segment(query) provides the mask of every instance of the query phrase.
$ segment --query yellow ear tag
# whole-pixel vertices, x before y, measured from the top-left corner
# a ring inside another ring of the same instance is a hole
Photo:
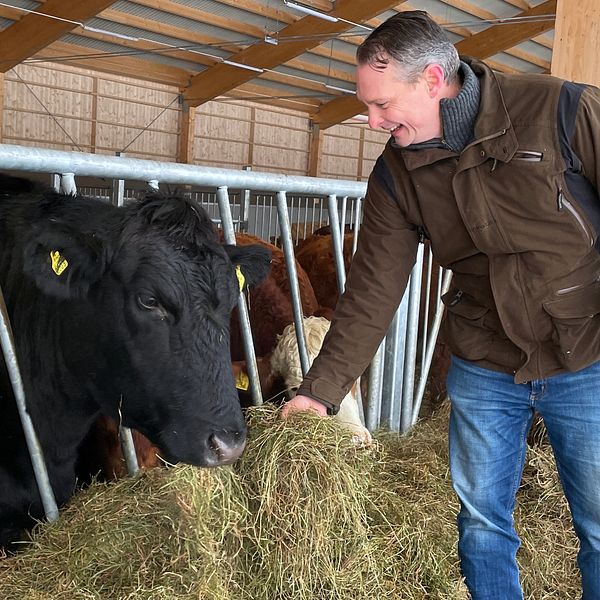
[[[245,284],[245,278],[241,270],[241,269],[240,265],[236,265],[236,274],[239,284],[239,288],[241,293],[242,292]],[[248,388],[243,388],[246,389]]]
[[[65,271],[69,264],[66,258],[63,257],[58,250],[50,251],[50,256],[52,265],[52,269],[55,273],[55,274],[59,276]]]
[[[240,371],[235,381],[236,388],[244,391],[248,390],[249,386],[249,380],[248,376],[245,372],[241,371]]]

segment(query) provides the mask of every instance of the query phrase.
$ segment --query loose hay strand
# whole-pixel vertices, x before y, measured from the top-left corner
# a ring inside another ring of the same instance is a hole
[[[456,552],[456,500],[450,486],[447,451],[447,410],[419,425],[406,437],[380,431],[372,448],[357,448],[335,421],[301,413],[282,421],[274,408],[262,406],[249,411],[250,438],[244,455],[232,468],[200,469],[183,465],[152,470],[140,476],[106,484],[97,483],[75,497],[62,511],[58,523],[40,525],[30,549],[0,562],[0,597],[12,600],[94,600],[102,598],[157,600],[381,600],[467,599],[461,580]],[[531,450],[515,518],[524,542],[519,554],[526,599],[576,598],[579,582],[575,568],[576,543],[548,447]]]

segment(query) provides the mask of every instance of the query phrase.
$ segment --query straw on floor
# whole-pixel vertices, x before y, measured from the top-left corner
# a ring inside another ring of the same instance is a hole
[[[461,583],[456,552],[455,514],[457,506],[449,483],[446,443],[447,410],[417,426],[407,438],[381,432],[375,445],[368,449],[353,447],[350,437],[331,420],[302,414],[282,422],[274,408],[262,407],[250,410],[250,440],[243,458],[232,467],[211,470],[182,466],[152,470],[140,476],[106,484],[95,484],[71,500],[56,524],[41,524],[31,546],[16,556],[0,561],[0,597],[8,599],[39,600],[137,599],[152,600],[389,600],[464,599],[468,597]],[[524,541],[520,558],[527,599],[577,598],[578,579],[575,568],[576,543],[548,449],[543,446],[531,452],[516,517]]]

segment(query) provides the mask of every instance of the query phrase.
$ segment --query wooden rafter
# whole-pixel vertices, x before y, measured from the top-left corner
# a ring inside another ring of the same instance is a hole
[[[189,80],[189,73],[182,69],[154,62],[138,57],[119,56],[115,57],[108,55],[99,58],[96,51],[72,44],[63,42],[56,42],[35,55],[35,60],[46,59],[50,62],[58,62],[81,68],[85,68],[102,72],[181,87]]]
[[[115,0],[48,0],[39,6],[37,11],[57,18],[52,18],[36,14],[28,13],[0,33],[0,47],[2,51],[3,58],[0,64],[0,72],[6,72],[27,58],[32,56],[76,27],[97,14],[108,6],[113,4]]]
[[[481,32],[459,41],[455,45],[460,54],[468,55],[482,59],[492,56],[553,28],[554,21],[528,22],[492,26]],[[320,107],[311,117],[314,122],[319,124],[322,130],[328,128],[364,111],[364,105],[354,97],[340,97]],[[549,0],[535,7],[522,12],[517,16],[530,16],[555,13],[557,0]]]
[[[341,19],[356,22],[362,22],[398,4],[398,0],[373,0],[366,2],[359,0],[338,0],[334,11],[329,14],[341,18],[336,23],[310,16],[304,17],[282,29],[279,34],[286,37],[299,36],[299,41],[288,41],[284,44],[273,45],[262,41],[231,56],[232,61],[258,68],[273,68],[320,44],[321,40],[314,36],[340,33],[351,28],[353,25]],[[199,105],[256,77],[256,72],[242,68],[221,63],[194,77],[189,86],[184,92],[184,96],[191,105]]]
[[[470,37],[457,42],[456,47],[460,54],[486,58],[554,28],[554,19],[544,21],[514,23],[509,25],[496,25]],[[547,0],[547,1],[521,13],[516,16],[529,17],[555,13],[558,0]]]

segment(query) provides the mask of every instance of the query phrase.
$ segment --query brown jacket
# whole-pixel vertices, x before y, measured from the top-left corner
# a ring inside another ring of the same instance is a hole
[[[600,90],[544,75],[510,75],[494,73],[481,62],[465,58],[480,80],[480,108],[475,124],[475,138],[460,154],[440,148],[398,148],[388,142],[370,177],[357,253],[330,330],[319,354],[298,392],[317,399],[335,409],[355,379],[364,371],[383,337],[405,289],[421,233],[429,237],[436,261],[453,271],[453,287],[443,300],[447,308],[441,335],[455,355],[485,367],[514,374],[517,383],[583,368],[600,358],[600,257],[594,245],[600,228],[600,201],[595,190],[600,189]]]

